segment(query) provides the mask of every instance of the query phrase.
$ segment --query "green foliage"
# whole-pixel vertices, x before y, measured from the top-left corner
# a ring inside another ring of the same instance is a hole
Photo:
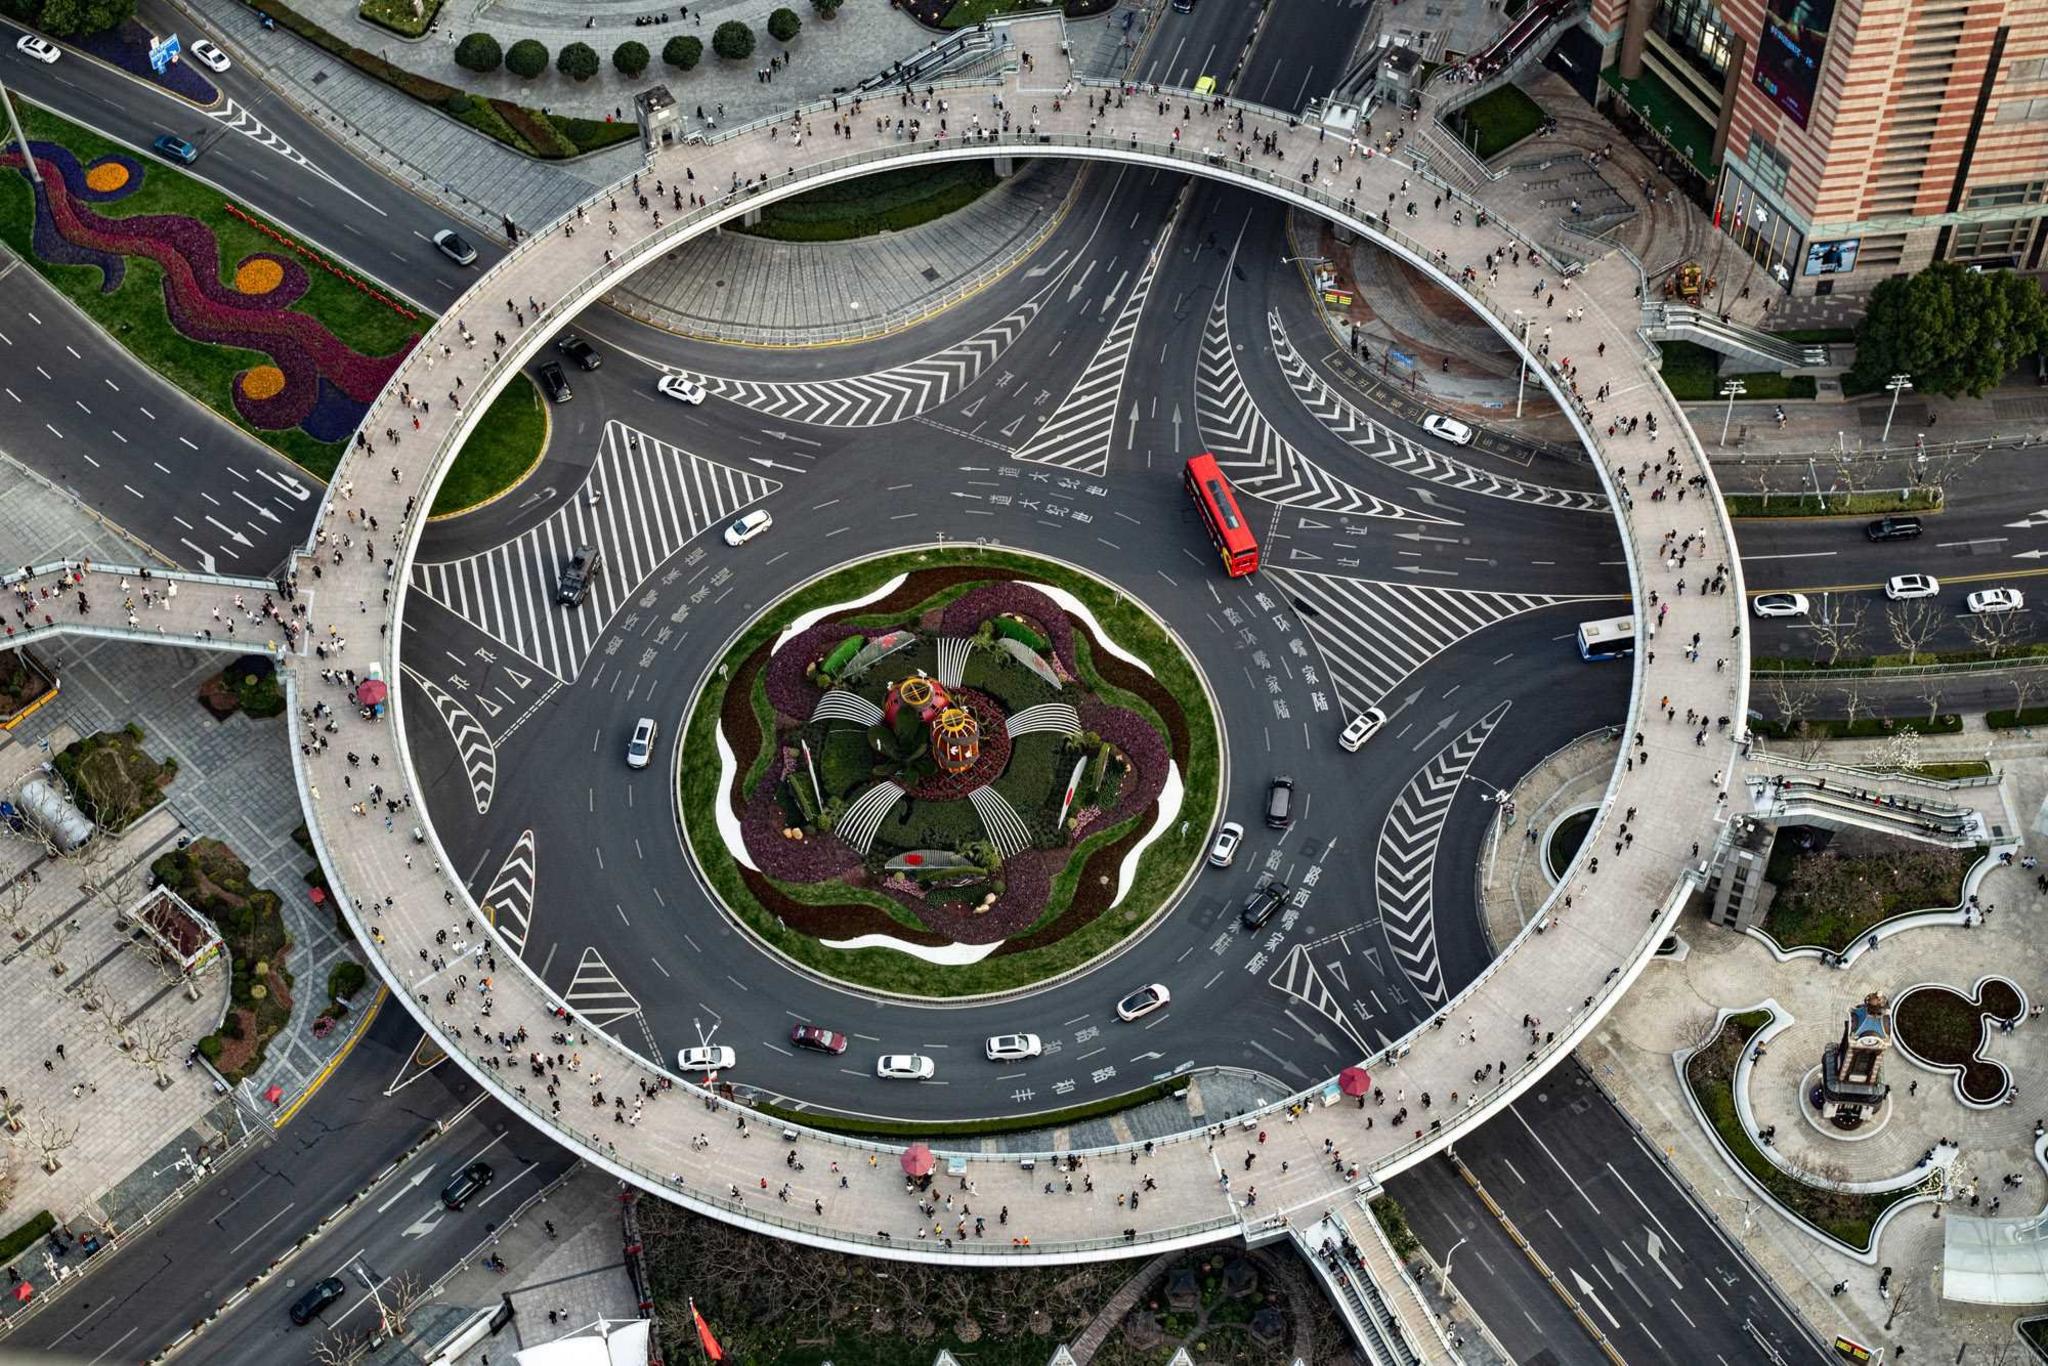
[[[759,223],[736,231],[783,241],[820,242],[847,240],[916,226],[943,216],[974,201],[998,182],[990,163],[974,161],[919,168],[901,168],[810,191],[763,207]]]
[[[1817,390],[1814,379],[1807,375],[1787,377],[1771,372],[1720,373],[1720,354],[1698,344],[1684,341],[1667,341],[1658,343],[1661,354],[1660,377],[1680,401],[1703,402],[1719,398],[1722,382],[1732,379],[1741,380],[1746,387],[1745,398],[1754,401],[1814,398]]]
[[[82,812],[97,824],[116,833],[163,801],[163,788],[176,773],[176,761],[168,758],[160,765],[142,749],[142,729],[132,723],[120,730],[100,732],[75,741],[57,754],[52,762]]]
[[[461,39],[456,48],[454,58],[458,66],[475,73],[486,74],[496,71],[503,63],[504,55],[501,45],[492,35],[482,32],[472,32]]]
[[[678,35],[667,40],[662,51],[662,58],[665,64],[676,69],[687,71],[697,66],[701,60],[703,52],[703,42],[694,36]]]
[[[1452,120],[1454,130],[1467,147],[1472,148],[1481,161],[1488,160],[1534,134],[1541,128],[1545,115],[1540,105],[1517,85],[1507,84],[1479,97],[1457,111]]]
[[[828,688],[864,646],[866,637],[855,634],[840,642],[824,659],[819,666],[819,682]]]
[[[555,62],[556,68],[562,75],[579,82],[589,79],[596,74],[599,68],[599,58],[595,50],[586,43],[572,42],[560,50]]]
[[[1037,653],[1045,653],[1049,648],[1049,642],[1044,636],[1021,621],[1008,617],[996,617],[990,623],[995,634],[1018,641]]]
[[[236,673],[229,679],[236,692],[241,711],[253,718],[267,718],[281,714],[286,707],[286,698],[274,672],[268,673]]]
[[[200,1039],[198,1045],[200,1052],[211,1062],[217,1062],[221,1055],[225,1042],[219,1033],[206,1035]]]
[[[340,1003],[350,999],[367,983],[367,971],[362,965],[351,960],[339,963],[330,971],[327,987],[329,998]]]
[[[835,17],[844,0],[811,0],[811,5],[815,14],[822,19],[830,20]]]
[[[1778,718],[1754,723],[1753,731],[1768,738],[1785,739],[1796,735],[1814,738],[1875,738],[1892,734],[1899,724],[1889,717],[1857,717],[1853,722],[1843,718],[1808,718],[1793,726]],[[1931,719],[1915,718],[1906,727],[1926,735],[1960,733],[1963,728],[1960,715],[1944,712]]]
[[[651,60],[649,49],[642,43],[630,40],[617,45],[612,56],[613,65],[620,73],[630,78],[636,78],[646,70]]]
[[[1421,1244],[1410,1228],[1403,1207],[1393,1198],[1384,1196],[1371,1200],[1369,1209],[1389,1241],[1397,1258],[1404,1261],[1421,1251]]]
[[[1949,396],[1981,397],[2027,358],[2048,344],[2048,304],[2036,279],[2008,271],[1974,272],[1953,261],[1935,261],[1912,277],[1888,277],[1871,290],[1865,315],[1856,330],[1857,356],[1845,382],[1872,389],[1897,372],[1909,374],[1917,390]]]
[[[1778,891],[1767,914],[1767,930],[1785,948],[1820,947],[1842,952],[1887,919],[1924,910],[1952,908],[1962,903],[1964,880],[1971,866],[1984,856],[1979,848],[1957,850],[1905,844],[1876,853],[1841,853],[1832,848],[1805,851],[1789,838],[1775,842],[1766,875]]]
[[[424,35],[432,25],[442,5],[442,0],[423,0],[419,13],[415,15],[412,0],[362,0],[358,12],[359,18],[408,38],[418,38]]]
[[[771,12],[767,20],[768,33],[777,41],[786,44],[792,41],[801,29],[801,20],[794,10],[786,7],[780,7]]]
[[[8,18],[58,37],[77,38],[100,33],[134,17],[135,7],[134,0],[5,0],[0,9]]]
[[[532,380],[522,375],[500,392],[470,432],[435,497],[430,514],[435,517],[449,516],[486,503],[517,484],[538,463],[544,452],[550,424],[547,408]]]
[[[2019,711],[2008,709],[1994,709],[1986,713],[1986,722],[1989,729],[2008,729],[2048,724],[2048,706],[2035,706]]]
[[[545,45],[534,39],[522,39],[513,43],[504,56],[504,67],[516,76],[528,80],[535,79],[546,70],[549,59],[549,52]]]
[[[713,50],[721,59],[738,61],[751,56],[755,48],[755,37],[753,31],[743,22],[732,20],[718,25],[714,32],[712,43]]]
[[[1829,494],[1824,498],[1809,494],[1780,493],[1772,495],[1733,493],[1724,496],[1724,502],[1732,518],[1801,517],[1856,515],[1872,516],[1902,512],[1928,512],[1940,510],[1944,492],[1938,487],[1921,487],[1902,491],[1896,489],[1852,494]]]
[[[0,1240],[0,1262],[9,1262],[31,1247],[55,1227],[55,1219],[49,1210],[41,1210]]]

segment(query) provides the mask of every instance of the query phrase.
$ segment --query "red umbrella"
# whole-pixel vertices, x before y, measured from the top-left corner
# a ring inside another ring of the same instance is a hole
[[[1360,1097],[1370,1092],[1372,1083],[1369,1073],[1362,1067],[1353,1066],[1343,1069],[1338,1076],[1339,1087],[1343,1094],[1353,1097]]]
[[[900,1164],[905,1173],[914,1177],[923,1177],[931,1174],[936,1169],[936,1158],[927,1144],[917,1143],[910,1146],[901,1156]]]
[[[388,686],[382,679],[369,679],[359,684],[356,694],[358,702],[364,705],[373,705],[383,702],[388,694]]]
[[[276,1106],[282,1098],[282,1087],[274,1083],[263,1092],[263,1096],[266,1102]]]
[[[21,1302],[25,1302],[31,1298],[33,1293],[33,1288],[30,1283],[25,1280],[16,1284],[14,1288],[14,1297]]]

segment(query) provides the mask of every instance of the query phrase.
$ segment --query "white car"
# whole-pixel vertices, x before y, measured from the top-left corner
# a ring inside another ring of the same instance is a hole
[[[730,1069],[736,1065],[736,1051],[730,1046],[702,1045],[681,1050],[678,1055],[679,1070],[686,1073],[720,1071]]]
[[[682,375],[669,374],[661,377],[657,383],[658,391],[672,398],[693,406],[703,404],[708,394],[703,386]]]
[[[1995,614],[2021,610],[2025,604],[2024,597],[2020,590],[2000,587],[1976,591],[1967,595],[1966,604],[1969,612],[1981,614]]]
[[[1372,707],[1367,709],[1348,723],[1340,737],[1340,746],[1348,752],[1356,752],[1386,723],[1387,717],[1379,707]]]
[[[642,717],[637,721],[626,753],[626,760],[630,768],[643,769],[649,766],[658,733],[658,724],[654,719]]]
[[[1225,822],[1220,828],[1209,855],[1209,862],[1213,867],[1224,868],[1231,866],[1243,837],[1244,829],[1238,822]]]
[[[1809,614],[1810,602],[1806,595],[1795,592],[1772,592],[1758,595],[1753,602],[1753,613],[1760,618],[1777,618],[1804,617]]]
[[[1116,1010],[1120,1018],[1127,1022],[1134,1021],[1170,1004],[1171,996],[1167,986],[1155,983],[1141,988],[1128,995],[1117,1003]]]
[[[772,515],[765,510],[757,509],[743,515],[730,524],[723,533],[724,540],[730,547],[740,547],[772,526]]]
[[[921,1055],[903,1054],[899,1055],[883,1055],[878,1059],[876,1075],[880,1078],[924,1081],[931,1079],[935,1074],[935,1064],[931,1058]]]
[[[1024,1060],[1037,1057],[1042,1053],[1042,1044],[1038,1035],[1027,1033],[990,1036],[985,1043],[986,1055],[990,1061],[1003,1062]]]
[[[1934,576],[1923,574],[1906,574],[1892,577],[1885,586],[1885,592],[1888,599],[1895,601],[1936,597],[1940,590],[1939,582]]]
[[[201,39],[193,42],[187,50],[196,60],[216,73],[226,73],[231,67],[231,62],[224,52],[208,40]]]
[[[33,34],[20,37],[15,45],[18,51],[31,58],[46,64],[56,63],[61,55],[61,51],[54,43]]]
[[[1429,414],[1423,418],[1422,425],[1425,430],[1442,439],[1457,445],[1468,445],[1473,441],[1474,431],[1469,425],[1440,414]]]

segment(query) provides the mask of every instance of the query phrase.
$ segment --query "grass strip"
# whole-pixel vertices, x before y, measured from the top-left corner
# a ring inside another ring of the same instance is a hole
[[[52,1213],[47,1210],[40,1210],[0,1240],[0,1262],[10,1262],[37,1242],[54,1228],[56,1222]]]
[[[1804,718],[1789,725],[1782,717],[1755,722],[1752,727],[1754,732],[1767,738],[1786,739],[1802,734],[1809,738],[1839,739],[1885,737],[1901,729],[1911,729],[1923,735],[1960,733],[1963,728],[1961,716],[1949,712],[1930,719],[1920,718],[1905,720],[1884,717],[1830,718]]]
[[[466,439],[437,494],[430,513],[432,517],[451,516],[485,504],[516,485],[544,456],[549,424],[548,409],[532,379],[522,373],[497,396]]]
[[[756,1112],[774,1119],[853,1137],[938,1139],[1005,1134],[1069,1126],[1082,1121],[1121,1112],[1147,1102],[1168,1097],[1186,1084],[1186,1074],[1178,1074],[1127,1092],[1059,1110],[1026,1115],[950,1121],[897,1120],[833,1114],[760,1101],[753,1106]]]
[[[1546,115],[1540,105],[1516,85],[1510,83],[1497,88],[1461,107],[1454,116],[1454,127],[1461,139],[1483,161],[1490,159],[1536,133],[1543,126]]]
[[[938,219],[972,203],[1000,182],[991,162],[951,162],[927,168],[902,168],[820,188],[762,208],[759,222],[732,230],[767,239],[796,242],[827,242],[848,240],[911,228]]]
[[[1812,494],[1724,494],[1724,502],[1731,518],[1744,519],[1831,517],[1938,511],[1944,505],[1940,487],[1922,487],[1906,490],[1889,490],[1859,493],[1818,495]]]

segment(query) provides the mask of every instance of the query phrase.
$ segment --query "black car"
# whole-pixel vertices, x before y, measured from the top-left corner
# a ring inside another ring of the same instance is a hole
[[[289,1309],[289,1316],[294,1324],[304,1326],[345,1295],[346,1286],[343,1280],[337,1277],[331,1277],[313,1284]]]
[[[1249,930],[1258,930],[1279,911],[1287,905],[1291,897],[1291,887],[1286,883],[1270,882],[1251,893],[1244,904],[1241,916],[1242,925]]]
[[[1873,542],[1893,541],[1918,538],[1923,532],[1922,522],[1917,517],[1885,517],[1868,523],[1865,529],[1867,538]]]
[[[1271,829],[1286,829],[1292,822],[1292,793],[1294,785],[1291,777],[1281,776],[1272,779],[1269,788],[1265,818],[1265,822]]]
[[[460,1211],[467,1203],[490,1185],[494,1179],[494,1172],[490,1165],[482,1161],[473,1161],[444,1186],[440,1198],[443,1205],[451,1211]]]
[[[549,362],[540,367],[539,378],[551,401],[557,404],[565,403],[573,399],[573,391],[561,366],[554,362]]]
[[[596,547],[583,547],[578,549],[563,569],[558,582],[557,601],[559,605],[578,606],[584,601],[602,569],[602,554]]]
[[[602,358],[587,341],[572,333],[559,338],[556,343],[557,350],[572,360],[584,371],[593,371],[601,366]]]

